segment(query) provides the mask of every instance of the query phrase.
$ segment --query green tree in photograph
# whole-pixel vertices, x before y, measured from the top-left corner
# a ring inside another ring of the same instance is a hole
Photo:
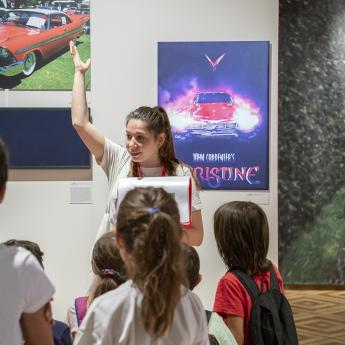
[[[281,262],[280,269],[284,276],[286,283],[342,284],[345,284],[344,278],[345,272],[345,185],[341,190],[337,192],[331,202],[322,208],[320,215],[316,218],[314,223],[301,232],[294,242],[294,244]]]

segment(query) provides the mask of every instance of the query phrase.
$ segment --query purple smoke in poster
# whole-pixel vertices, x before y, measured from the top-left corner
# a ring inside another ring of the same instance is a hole
[[[203,189],[224,189],[249,190],[268,189],[268,131],[269,85],[269,42],[160,42],[158,46],[158,103],[167,110],[173,131],[175,147],[178,158],[192,166],[194,173],[198,178]]]

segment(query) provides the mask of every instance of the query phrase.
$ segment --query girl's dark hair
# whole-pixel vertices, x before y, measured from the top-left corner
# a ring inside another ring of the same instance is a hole
[[[94,246],[92,254],[92,269],[97,278],[93,291],[89,297],[88,304],[89,304],[97,297],[107,292],[116,288],[126,281],[126,277],[125,266],[121,258],[118,250],[116,246],[115,232],[108,232],[98,239]]]
[[[130,258],[127,265],[129,275],[133,282],[143,294],[142,309],[142,316],[145,329],[154,339],[162,336],[170,326],[172,322],[175,308],[181,296],[181,284],[185,283],[181,242],[182,231],[179,213],[176,203],[173,197],[161,188],[150,188],[136,188],[128,192],[119,207],[117,218],[117,231],[123,240],[125,249]]]
[[[263,210],[257,204],[250,202],[233,201],[225,204],[218,208],[214,216],[214,233],[220,255],[225,264],[229,269],[236,268],[250,275],[260,274],[269,271],[271,265],[270,261],[266,258],[268,252],[269,242],[269,231],[267,218]]]
[[[0,188],[3,188],[5,185],[7,181],[8,177],[8,154],[6,146],[4,142],[3,142],[0,137]]]
[[[43,256],[44,254],[38,244],[34,242],[26,240],[21,240],[11,239],[3,243],[4,245],[8,246],[12,246],[21,247],[29,251],[35,256],[42,268],[44,268],[43,261]]]
[[[159,149],[159,154],[162,164],[164,164],[166,168],[168,176],[174,176],[176,173],[176,165],[180,162],[176,157],[169,119],[167,114],[165,110],[161,107],[156,106],[156,107],[141,106],[127,115],[126,120],[126,127],[130,119],[140,120],[146,123],[147,129],[153,133],[156,138],[160,133],[165,133],[165,139],[163,144]],[[131,176],[138,176],[138,162],[131,162]]]
[[[184,264],[186,273],[186,277],[188,281],[188,285],[189,289],[193,290],[196,285],[198,284],[200,268],[200,259],[198,254],[195,248],[186,244],[183,243],[182,245],[184,257]]]

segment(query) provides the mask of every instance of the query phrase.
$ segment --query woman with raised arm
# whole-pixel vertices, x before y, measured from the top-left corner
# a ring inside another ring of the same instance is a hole
[[[191,169],[176,158],[168,115],[163,108],[142,106],[128,114],[126,118],[126,147],[122,147],[106,138],[89,120],[89,116],[84,85],[84,75],[91,63],[90,59],[85,62],[81,60],[75,45],[71,41],[70,50],[75,68],[74,81],[72,95],[72,122],[74,127],[83,141],[107,175],[109,183],[109,193],[106,212],[97,235],[97,239],[105,232],[110,230],[115,226],[116,212],[115,204],[117,197],[118,177],[137,176],[147,177],[164,176],[192,176],[192,207],[191,226],[184,231],[182,240],[191,245],[197,246],[201,244],[203,239],[203,228],[201,212],[201,203],[198,188],[192,175]]]

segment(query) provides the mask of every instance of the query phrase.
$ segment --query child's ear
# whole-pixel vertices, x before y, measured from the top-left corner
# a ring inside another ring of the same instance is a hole
[[[202,275],[200,273],[198,274],[197,285],[202,281]]]
[[[164,133],[160,133],[159,136],[158,140],[159,142],[159,146],[161,147],[164,143],[166,139],[166,134]]]
[[[0,204],[3,200],[5,195],[6,189],[6,185],[5,183],[3,187],[0,187]]]
[[[123,239],[121,235],[119,235],[116,231],[116,245],[119,251],[120,256],[123,262],[127,265],[129,262],[129,258],[125,248],[125,244]]]
[[[120,234],[116,232],[116,245],[120,251],[120,249],[124,249],[124,241],[121,235],[118,235]]]

